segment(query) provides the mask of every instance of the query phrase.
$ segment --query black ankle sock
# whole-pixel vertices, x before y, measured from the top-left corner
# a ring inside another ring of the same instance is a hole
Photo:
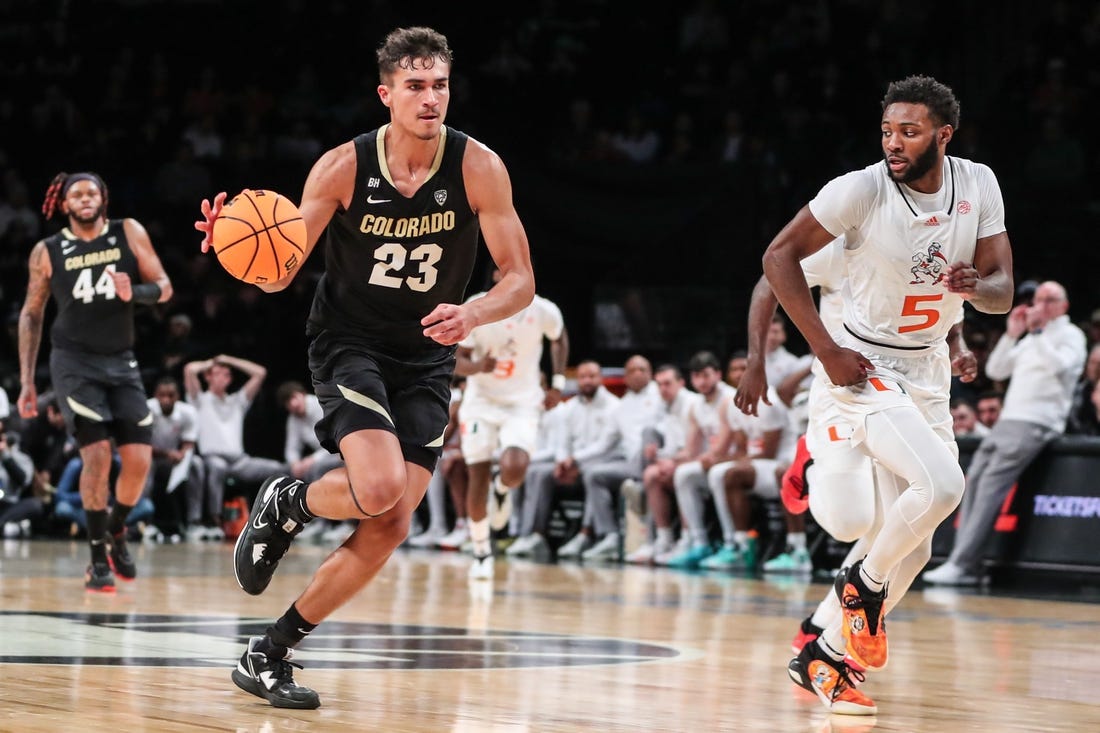
[[[266,631],[266,639],[270,640],[271,644],[276,647],[294,648],[317,626],[305,620],[298,611],[296,606],[292,604],[283,615],[270,627]]]
[[[128,516],[133,508],[133,505],[126,505],[116,501],[111,510],[107,523],[107,531],[113,536],[117,536],[122,535],[125,531],[125,523]]]
[[[285,507],[291,517],[304,525],[316,517],[309,510],[306,503],[306,494],[310,485],[300,481],[295,481],[280,489],[279,502],[281,506]]]
[[[99,563],[107,562],[106,538],[108,518],[107,510],[86,510],[86,515],[88,539],[91,550],[92,561]]]

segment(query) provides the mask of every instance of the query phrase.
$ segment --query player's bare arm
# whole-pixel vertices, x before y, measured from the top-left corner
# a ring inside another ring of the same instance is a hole
[[[307,178],[298,208],[306,227],[307,238],[305,251],[297,266],[284,277],[276,281],[256,285],[266,292],[276,292],[285,289],[293,280],[302,265],[312,252],[333,215],[338,209],[348,207],[354,191],[356,168],[354,143],[350,141],[328,151],[314,164]],[[204,233],[201,249],[203,253],[208,251],[212,243],[214,224],[224,205],[226,194],[222,192],[214,197],[213,202],[204,198],[199,208],[204,219],[194,222],[195,229]]]
[[[748,320],[748,345],[746,370],[742,376],[734,400],[735,405],[746,415],[758,415],[758,401],[762,400],[767,406],[771,404],[767,395],[768,385],[765,367],[765,343],[771,321],[777,309],[778,301],[765,275],[762,275],[754,287],[750,300]]]
[[[561,375],[563,380],[568,361],[568,357],[570,347],[567,329],[563,326],[559,338],[551,341],[550,348],[552,374],[557,382],[557,376]],[[558,389],[560,392],[560,387],[552,385],[550,389]]]
[[[477,213],[485,243],[501,275],[500,280],[482,297],[463,305],[441,304],[421,320],[425,335],[444,345],[454,344],[466,337],[472,329],[478,325],[508,317],[530,304],[535,294],[535,285],[527,236],[513,204],[511,182],[502,160],[490,149],[472,139],[468,143],[463,162],[463,174],[471,207]]]
[[[776,297],[822,364],[833,383],[839,386],[860,385],[866,378],[866,372],[872,368],[870,361],[858,352],[840,347],[831,337],[821,320],[800,263],[802,259],[821,249],[835,238],[818,222],[806,205],[795,216],[777,235],[765,252],[763,259],[764,272]]]
[[[473,359],[473,349],[469,347],[460,347],[457,348],[455,353],[456,361],[455,373],[459,376],[469,376],[480,373],[490,372],[495,369],[496,361],[493,357],[487,354],[480,360]]]
[[[128,218],[122,222],[131,249],[135,256],[142,284],[155,285],[159,290],[155,302],[162,303],[169,300],[173,293],[171,282],[153,247],[147,231],[142,224],[134,219]],[[128,274],[111,271],[112,276],[115,282],[116,292],[120,300],[128,303],[133,297],[133,285]]]
[[[1006,231],[977,240],[973,264],[958,262],[950,265],[946,271],[945,283],[948,291],[958,293],[980,311],[987,313],[1007,313],[1011,307],[1014,295],[1013,267],[1011,246]]]
[[[18,344],[20,363],[21,390],[17,403],[20,415],[25,418],[37,416],[37,393],[34,381],[34,375],[41,339],[45,308],[50,296],[50,280],[52,270],[45,242],[40,240],[33,248],[29,257],[29,276],[27,292],[20,315],[18,329]]]
[[[961,322],[952,325],[946,338],[948,344],[953,376],[959,376],[962,382],[972,382],[977,376],[977,360],[973,353],[969,350],[964,338]]]

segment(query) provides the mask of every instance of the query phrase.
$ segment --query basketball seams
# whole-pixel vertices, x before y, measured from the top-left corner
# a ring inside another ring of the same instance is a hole
[[[250,283],[272,282],[284,276],[284,260],[292,262],[294,252],[302,255],[305,251],[305,231],[303,219],[293,202],[276,192],[258,189],[245,189],[229,203],[236,204],[236,212],[228,208],[218,218],[218,222],[226,222],[220,227],[215,227],[214,250],[225,270],[235,278]],[[291,209],[289,218],[281,219],[287,208]],[[219,243],[218,238],[233,238],[227,243]],[[250,241],[252,245],[251,251],[246,246]]]

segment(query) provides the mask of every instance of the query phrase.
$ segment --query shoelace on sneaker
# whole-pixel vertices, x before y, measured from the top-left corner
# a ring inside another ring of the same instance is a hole
[[[861,684],[865,681],[866,675],[853,669],[843,661],[839,661],[839,666],[835,668],[842,684],[836,684],[830,692],[831,700],[835,702],[838,697],[847,689],[854,689],[857,682]]]
[[[868,630],[871,635],[877,634],[881,615],[881,610],[889,589],[884,585],[883,590],[875,595],[873,599],[865,599],[857,590],[855,593],[845,592],[841,600],[842,604],[846,609],[853,611],[864,610],[867,618]],[[845,587],[856,587],[851,583],[847,583]]]

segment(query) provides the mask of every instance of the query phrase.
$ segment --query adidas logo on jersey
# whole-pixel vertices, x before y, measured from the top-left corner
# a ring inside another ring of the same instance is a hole
[[[936,216],[933,216],[927,220],[924,224],[926,226],[937,226],[941,225]]]

